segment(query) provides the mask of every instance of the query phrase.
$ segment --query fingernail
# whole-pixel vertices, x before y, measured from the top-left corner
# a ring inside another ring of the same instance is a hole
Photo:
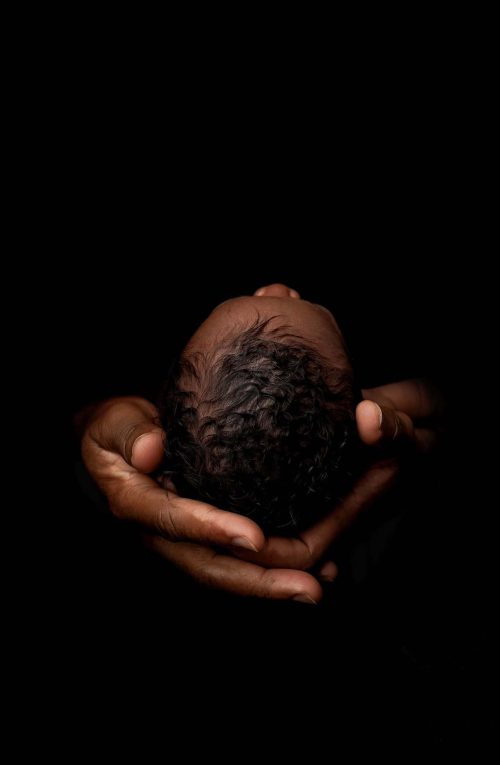
[[[380,431],[382,429],[383,417],[383,413],[381,408],[379,404],[375,402],[371,402],[374,403],[375,407],[377,407],[379,420],[379,427]]]
[[[150,432],[146,432],[137,437],[133,443],[132,448],[132,453],[133,453],[136,446],[148,436],[150,435]]]
[[[157,434],[161,434],[161,429],[154,429],[144,433],[137,437],[133,443],[132,448],[131,454],[131,458],[132,462],[137,451],[138,447],[145,439]]]
[[[295,595],[292,599],[292,600],[303,603],[311,605],[317,605],[317,602],[311,598],[308,594],[303,593],[301,594]]]
[[[393,435],[392,440],[396,440],[397,437],[399,432],[399,419],[397,415],[395,415],[395,430]]]
[[[332,582],[335,580],[336,576],[335,574],[319,574],[318,578],[322,581],[327,582]]]
[[[265,288],[260,288],[255,292],[255,296],[262,296],[265,290]]]
[[[258,548],[247,538],[242,536],[243,537],[236,537],[231,540],[231,545],[236,547],[240,547],[246,549],[256,552],[258,552]]]

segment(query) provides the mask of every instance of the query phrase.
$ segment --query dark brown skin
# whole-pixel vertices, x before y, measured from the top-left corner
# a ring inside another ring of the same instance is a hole
[[[390,488],[398,472],[397,457],[376,461],[359,480],[349,496],[329,514],[295,539],[272,537],[266,539],[260,528],[250,519],[178,496],[172,486],[167,492],[149,476],[162,462],[164,434],[157,424],[157,409],[145,399],[130,397],[110,400],[96,407],[87,419],[82,441],[82,453],[87,469],[108,499],[111,510],[117,517],[134,522],[142,527],[147,544],[200,583],[237,594],[262,598],[294,600],[311,604],[319,603],[323,594],[320,580],[332,582],[337,572],[335,564],[323,558],[334,540],[367,508]],[[279,315],[278,321],[299,329],[301,335],[313,343],[325,357],[334,355],[333,363],[349,365],[340,330],[331,313],[324,308],[301,300],[297,292],[283,285],[275,284],[258,290],[254,296],[228,301],[217,308],[196,332],[188,345],[188,352],[214,348],[219,335],[239,322],[244,326],[256,316],[256,307],[261,318]],[[363,392],[366,399],[357,406],[356,417],[360,438],[368,445],[393,444],[395,456],[399,444],[411,442],[424,449],[432,444],[432,432],[414,427],[413,420],[431,417],[440,406],[435,394],[421,381],[408,381]]]

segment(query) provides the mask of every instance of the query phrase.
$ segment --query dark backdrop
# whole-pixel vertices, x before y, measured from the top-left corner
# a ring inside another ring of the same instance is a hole
[[[80,700],[81,732],[70,743],[78,747],[95,728],[97,706],[115,742],[127,740],[137,712],[151,700],[161,714],[147,732],[170,755],[169,742],[180,737],[173,712],[191,728],[181,742],[187,753],[196,740],[214,753],[225,752],[232,722],[241,733],[234,758],[263,733],[277,732],[281,745],[304,737],[314,755],[322,732],[334,757],[341,737],[372,746],[374,729],[383,743],[402,736],[405,754],[417,744],[482,742],[492,723],[491,686],[496,655],[494,634],[496,537],[492,528],[498,487],[488,494],[485,483],[498,472],[486,440],[495,403],[497,375],[489,373],[487,360],[496,357],[498,341],[485,338],[498,299],[487,290],[498,283],[482,260],[495,254],[485,231],[492,215],[490,126],[492,105],[487,40],[478,56],[466,36],[448,25],[435,31],[436,58],[425,37],[413,48],[403,28],[395,51],[369,29],[377,53],[364,58],[353,45],[334,67],[323,63],[323,45],[310,60],[302,40],[281,25],[273,37],[290,42],[294,55],[276,53],[279,71],[263,57],[259,38],[242,49],[246,73],[203,26],[200,35],[216,53],[197,59],[197,42],[175,27],[181,46],[167,65],[148,32],[148,56],[135,51],[136,36],[101,32],[126,48],[102,64],[90,39],[78,48],[73,29],[57,35],[67,43],[63,55],[39,34],[54,66],[29,65],[29,81],[40,85],[36,100],[22,87],[18,97],[30,107],[29,119],[20,117],[22,148],[15,156],[16,180],[35,210],[22,210],[19,232],[33,235],[33,245],[19,239],[20,292],[33,283],[40,302],[27,295],[16,309],[43,320],[39,342],[25,323],[20,348],[30,365],[28,402],[37,401],[39,376],[52,394],[37,405],[34,452],[48,461],[35,511],[56,542],[45,546],[31,533],[51,576],[47,585],[37,572],[29,584],[36,596],[20,607],[27,612],[25,656],[41,645],[39,664],[48,672],[40,691],[44,709],[54,694],[65,709],[46,726],[62,738]],[[78,455],[70,423],[79,406],[112,394],[134,392],[153,395],[173,353],[217,301],[278,279],[332,308],[343,325],[362,380],[367,384],[410,374],[430,373],[445,386],[450,403],[450,436],[438,461],[410,478],[397,501],[406,512],[388,556],[370,578],[354,586],[337,582],[320,609],[243,601],[201,591],[141,551],[131,534],[83,494],[74,474]],[[133,718],[130,727],[110,722],[119,693]],[[208,737],[201,736],[192,711],[216,720]],[[62,413],[63,433],[53,426],[53,412]],[[236,26],[229,35],[240,49],[241,31]],[[23,713],[30,696],[20,683]],[[57,668],[66,683],[54,688]],[[133,681],[148,679],[142,693]],[[456,40],[457,52],[443,44]]]
[[[471,734],[492,724],[489,713],[469,700],[481,696],[492,659],[492,542],[487,530],[489,509],[477,500],[477,469],[483,456],[468,446],[477,418],[464,415],[464,397],[477,398],[470,373],[474,333],[465,286],[472,288],[473,277],[452,263],[443,267],[438,249],[444,231],[394,213],[390,234],[368,215],[361,235],[348,236],[353,217],[338,221],[341,242],[314,228],[314,215],[300,221],[283,212],[270,229],[229,209],[216,220],[190,223],[199,232],[195,239],[189,232],[190,221],[174,220],[175,238],[148,229],[146,214],[134,220],[116,208],[103,236],[99,226],[77,217],[82,229],[77,256],[71,258],[58,300],[61,310],[54,327],[61,362],[60,397],[64,402],[67,445],[62,456],[69,484],[63,499],[64,541],[53,589],[61,646],[76,651],[84,676],[102,665],[129,676],[145,669],[172,684],[172,664],[192,677],[242,690],[236,666],[250,677],[257,671],[263,684],[282,689],[284,705],[297,675],[305,685],[296,694],[302,700],[310,682],[331,688],[343,716],[354,703],[364,723],[380,728],[387,719],[405,736],[417,735],[436,742],[456,736],[457,725]],[[105,513],[82,492],[75,471],[79,453],[71,439],[71,417],[83,404],[111,395],[137,392],[154,398],[171,359],[198,324],[218,302],[275,281],[291,284],[305,297],[330,307],[343,327],[362,384],[373,384],[427,373],[443,386],[449,401],[451,430],[439,459],[411,474],[398,497],[405,516],[383,562],[363,582],[338,581],[318,609],[296,608],[294,604],[255,603],[201,590],[141,550],[132,533]],[[388,708],[379,706],[377,689],[390,687],[393,698]],[[175,694],[184,692],[176,680]],[[235,231],[244,224],[244,237]],[[411,236],[402,232],[410,224]]]

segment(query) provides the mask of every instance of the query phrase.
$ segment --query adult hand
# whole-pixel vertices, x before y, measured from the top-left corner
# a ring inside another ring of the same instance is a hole
[[[163,453],[163,433],[157,422],[157,411],[151,403],[143,399],[131,397],[110,400],[96,407],[87,421],[82,441],[83,460],[90,474],[107,498],[115,517],[135,522],[148,531],[148,539],[151,546],[192,577],[204,584],[239,594],[274,599],[290,599],[310,603],[318,602],[321,597],[321,586],[313,576],[304,571],[264,567],[255,563],[241,560],[220,550],[227,547],[232,551],[244,549],[256,551],[263,548],[265,540],[262,530],[251,520],[239,515],[219,510],[205,503],[182,498],[160,487],[148,474],[160,466]]]
[[[356,411],[357,428],[361,440],[368,446],[391,446],[392,456],[385,455],[373,463],[359,479],[347,497],[313,526],[291,538],[273,536],[268,538],[257,554],[244,551],[234,551],[238,557],[269,567],[273,566],[307,570],[316,569],[318,577],[324,581],[333,581],[337,574],[337,566],[330,560],[321,562],[331,546],[344,530],[353,524],[360,514],[369,508],[374,502],[388,491],[394,483],[400,467],[396,454],[402,447],[422,447],[421,433],[415,428],[411,419],[404,412],[397,410],[386,401],[381,405],[376,401],[367,399],[358,404]]]
[[[247,518],[216,509],[207,504],[181,498],[173,491],[166,491],[147,475],[158,467],[162,459],[164,434],[157,423],[157,411],[150,402],[139,398],[120,398],[106,402],[95,409],[87,423],[82,442],[83,458],[88,470],[108,499],[112,511],[117,517],[132,521],[149,530],[147,539],[150,546],[201,583],[242,595],[279,599],[292,599],[310,603],[318,602],[323,594],[316,578],[305,572],[319,561],[336,537],[367,507],[390,487],[398,470],[397,461],[385,459],[374,464],[360,480],[348,498],[318,523],[295,539],[272,537],[266,540],[258,526]],[[394,437],[390,411],[381,420],[379,405],[366,401],[360,404],[357,411],[358,428],[362,439],[368,443],[377,443]],[[396,440],[412,440],[412,424],[406,420],[396,433]],[[332,580],[336,574],[336,566],[329,560],[320,570],[321,579]],[[232,554],[221,552],[220,547],[228,547]],[[241,560],[235,554],[247,558]]]
[[[436,445],[441,427],[441,421],[445,408],[445,403],[442,393],[430,381],[414,379],[363,390],[365,400],[358,405],[356,415],[359,435],[364,442],[370,446],[396,441],[400,444],[410,445],[420,452],[430,452]]]

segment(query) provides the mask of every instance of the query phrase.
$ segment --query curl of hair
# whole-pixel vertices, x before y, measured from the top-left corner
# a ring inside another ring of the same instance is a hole
[[[267,532],[292,533],[302,526],[311,523],[318,514],[342,496],[352,480],[357,441],[351,377],[348,373],[329,368],[319,354],[300,339],[283,331],[268,331],[268,321],[259,321],[210,353],[181,357],[173,367],[160,401],[162,426],[166,432],[165,473],[174,483],[179,493],[252,518]]]

